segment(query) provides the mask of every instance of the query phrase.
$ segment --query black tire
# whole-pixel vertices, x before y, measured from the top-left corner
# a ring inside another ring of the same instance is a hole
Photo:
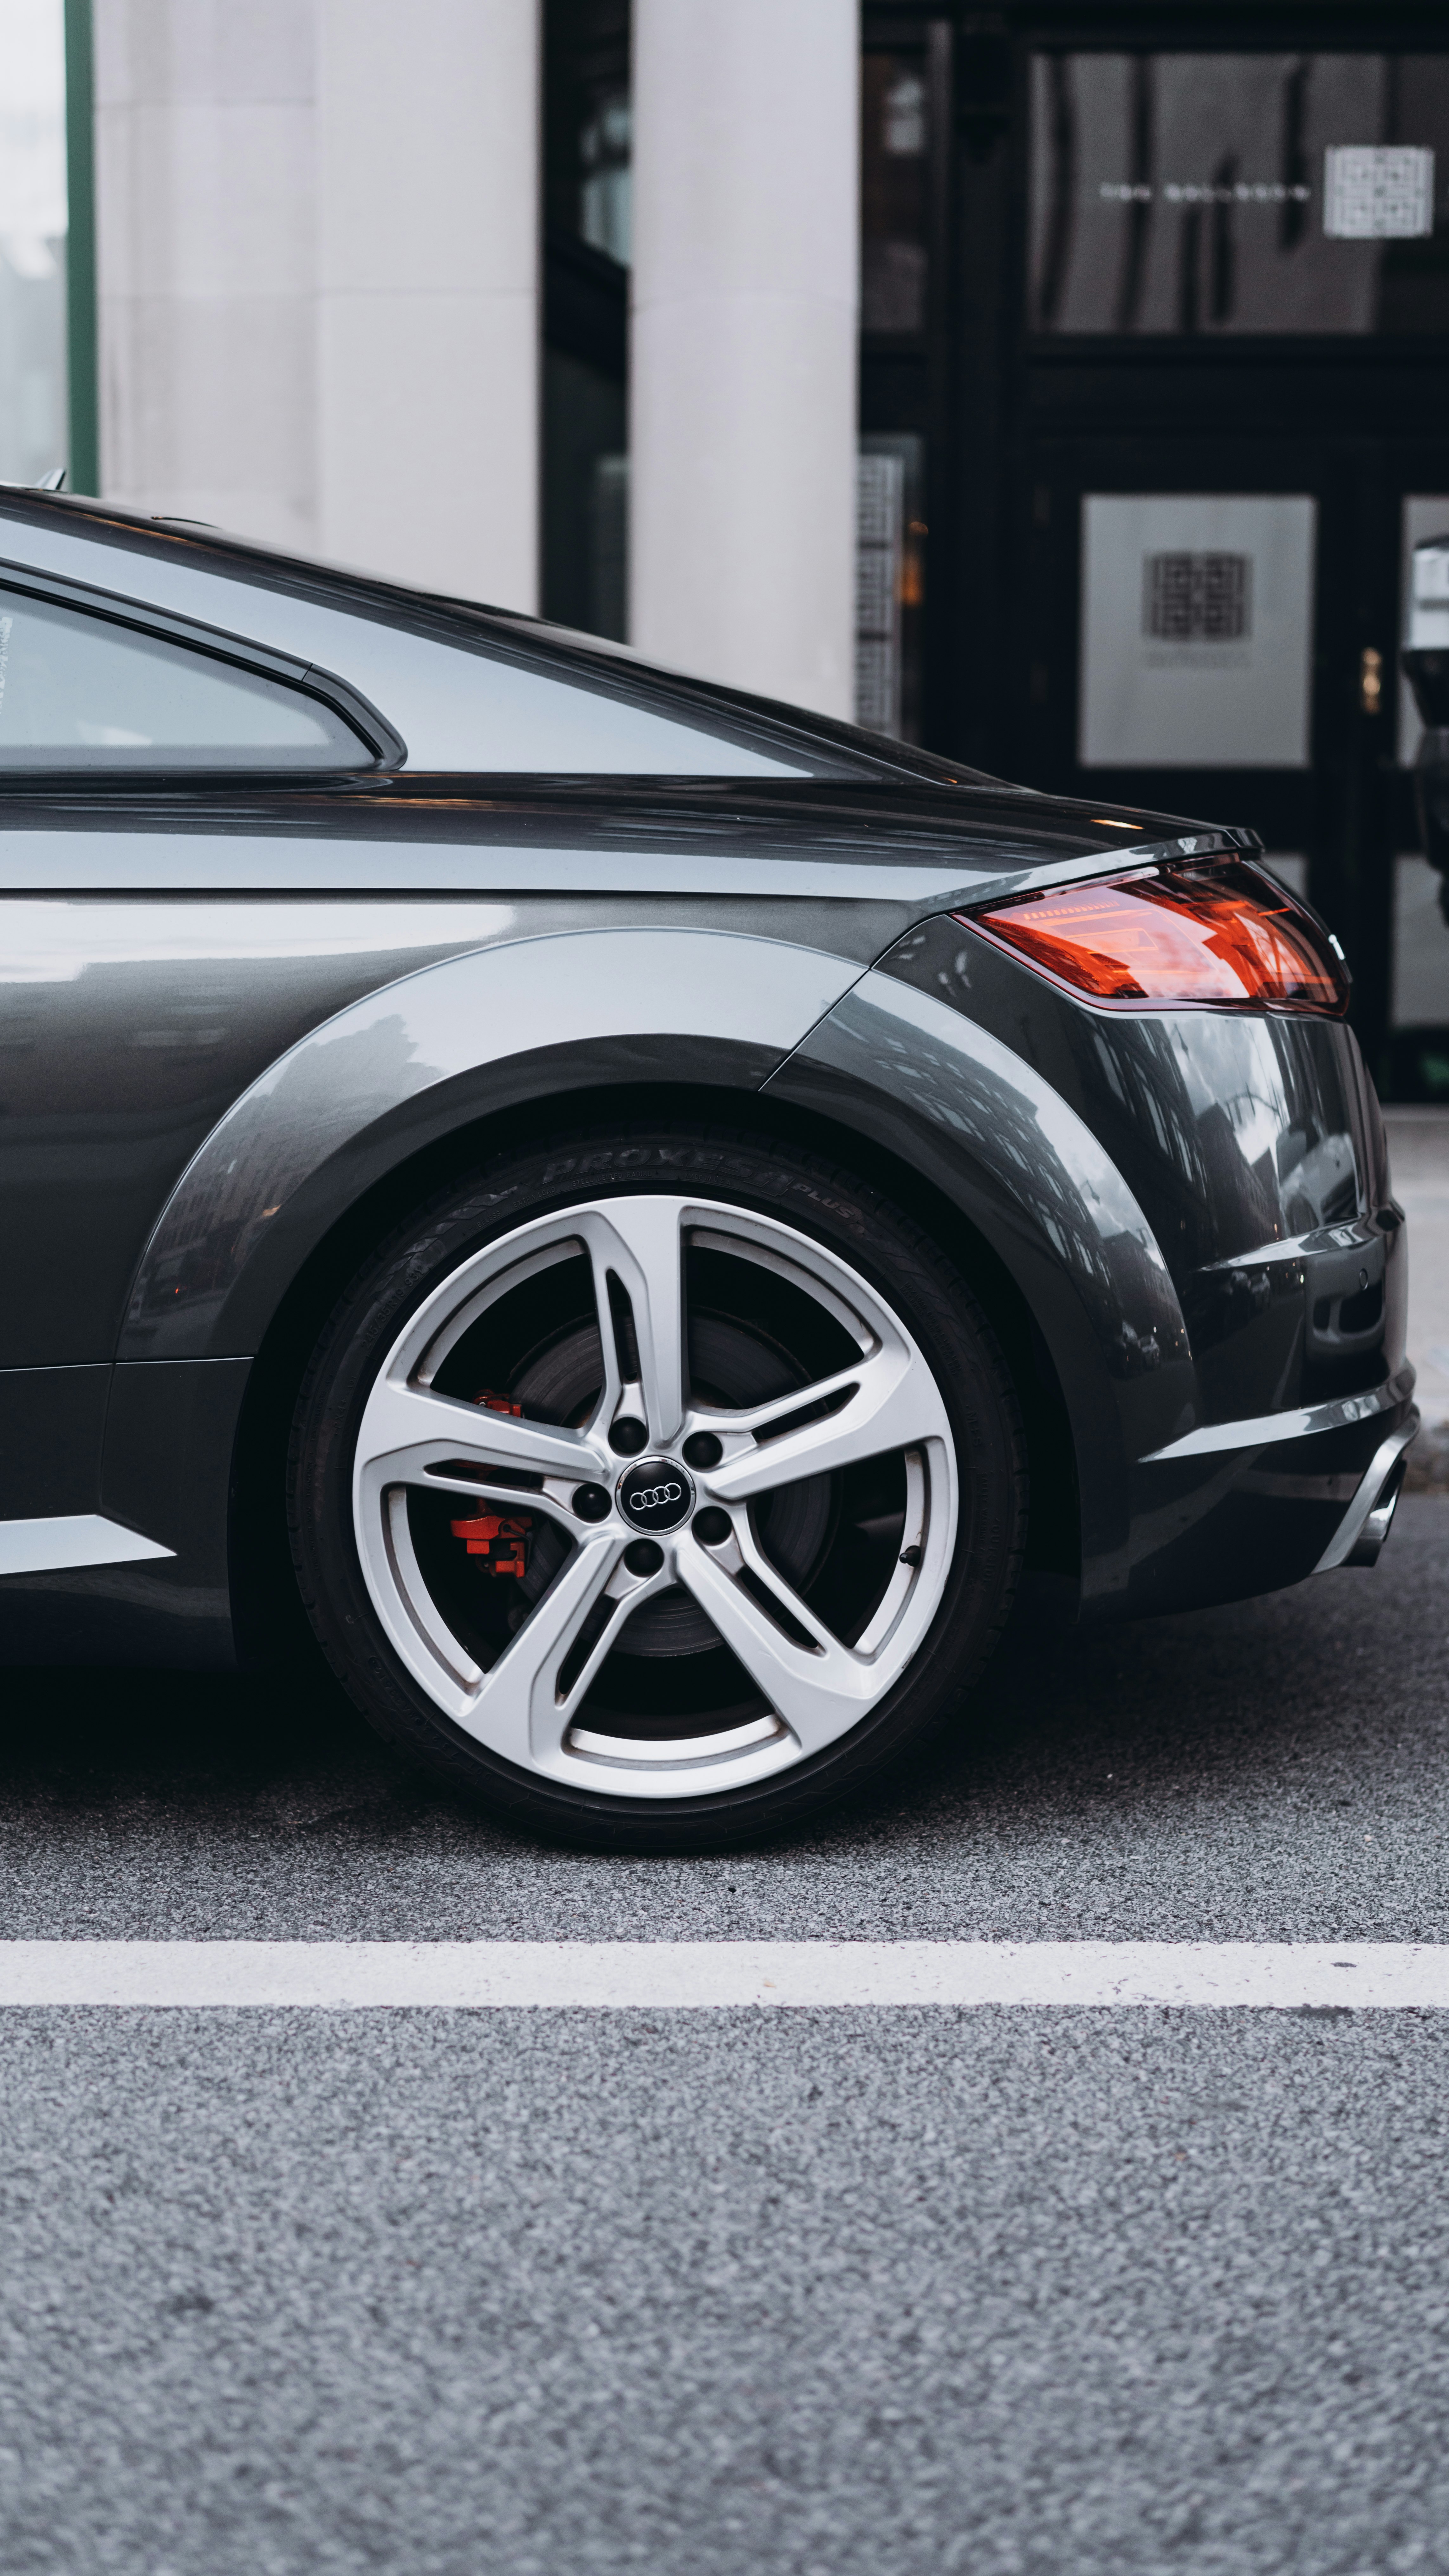
[[[1027,1495],[1025,1446],[1014,1388],[992,1328],[966,1283],[927,1232],[856,1175],[783,1142],[696,1125],[571,1132],[497,1159],[415,1212],[360,1269],[334,1309],[310,1362],[295,1408],[288,1467],[289,1531],[302,1598],[315,1630],[344,1687],[376,1730],[443,1780],[469,1792],[516,1826],[594,1849],[642,1852],[718,1849],[801,1826],[944,1727],[993,1649],[1009,1611],[1024,1549]],[[935,1378],[954,1442],[958,1497],[955,1544],[932,1621],[901,1677],[847,1734],[772,1776],[714,1794],[653,1799],[564,1784],[500,1757],[445,1714],[395,1650],[364,1577],[352,1515],[351,1466],[367,1398],[399,1334],[430,1295],[478,1250],[533,1220],[576,1205],[685,1190],[792,1228],[858,1274],[909,1331]]]

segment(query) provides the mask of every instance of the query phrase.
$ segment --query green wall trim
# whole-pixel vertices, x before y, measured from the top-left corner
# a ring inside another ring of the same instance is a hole
[[[93,64],[91,0],[64,0],[68,214],[67,271],[69,419],[68,485],[72,490],[98,496],[100,488],[95,220]]]

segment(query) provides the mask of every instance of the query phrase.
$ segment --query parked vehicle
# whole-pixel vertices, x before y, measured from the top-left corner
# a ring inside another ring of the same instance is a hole
[[[0,1650],[8,1659],[227,1666],[295,1652],[301,1608],[355,1702],[387,1736],[524,1825],[639,1849],[719,1843],[801,1820],[961,1714],[1027,1567],[1088,1621],[1239,1598],[1378,1553],[1416,1421],[1404,1351],[1405,1238],[1334,940],[1269,874],[1251,833],[1047,799],[885,739],[646,668],[616,646],[105,505],[7,488],[0,498],[0,730],[4,919],[1,995]]]

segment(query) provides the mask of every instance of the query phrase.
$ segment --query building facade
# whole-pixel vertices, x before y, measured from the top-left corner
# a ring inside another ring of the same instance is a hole
[[[1286,876],[1309,888],[1350,951],[1360,1027],[1380,1081],[1399,1098],[1449,1098],[1449,933],[1416,839],[1411,774],[1418,727],[1395,666],[1412,619],[1412,546],[1449,530],[1449,33],[1440,0],[1034,0],[992,8],[823,0],[418,0],[8,0],[34,66],[0,129],[0,468],[23,480],[62,459],[60,375],[70,367],[73,477],[139,508],[199,518],[624,637],[653,657],[849,715],[1039,786],[1253,823]],[[70,187],[46,174],[44,133],[69,132]]]

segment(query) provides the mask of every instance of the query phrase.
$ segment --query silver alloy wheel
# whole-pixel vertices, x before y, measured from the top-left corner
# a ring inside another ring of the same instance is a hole
[[[933,1623],[952,1561],[959,1505],[954,1441],[937,1381],[907,1327],[849,1265],[797,1230],[753,1211],[703,1199],[650,1194],[575,1204],[499,1238],[454,1271],[411,1317],[375,1378],[358,1429],[352,1484],[355,1539],[368,1592],[393,1648],[438,1708],[496,1755],[540,1776],[608,1795],[689,1798],[757,1781],[821,1751],[855,1728],[899,1681]],[[756,1265],[804,1292],[855,1343],[859,1361],[767,1402],[734,1409],[693,1401],[688,1383],[685,1252],[695,1247]],[[581,1428],[530,1420],[436,1391],[447,1357],[501,1298],[582,1252],[590,1263],[604,1382]],[[862,1632],[846,1644],[787,1581],[759,1543],[757,1514],[779,1489],[889,1455],[902,1460],[904,1515],[896,1561]],[[410,1523],[409,1496],[422,1490],[544,1516],[567,1534],[571,1550],[508,1643],[487,1670],[455,1633],[424,1576]],[[588,1723],[587,1696],[630,1614],[680,1586],[751,1678],[765,1711],[717,1730],[631,1736]],[[647,1428],[647,1455],[620,1457],[608,1434],[626,1419]],[[645,1493],[655,1570],[638,1573],[640,1523],[628,1503]],[[618,1321],[619,1288],[628,1302],[637,1367]]]

